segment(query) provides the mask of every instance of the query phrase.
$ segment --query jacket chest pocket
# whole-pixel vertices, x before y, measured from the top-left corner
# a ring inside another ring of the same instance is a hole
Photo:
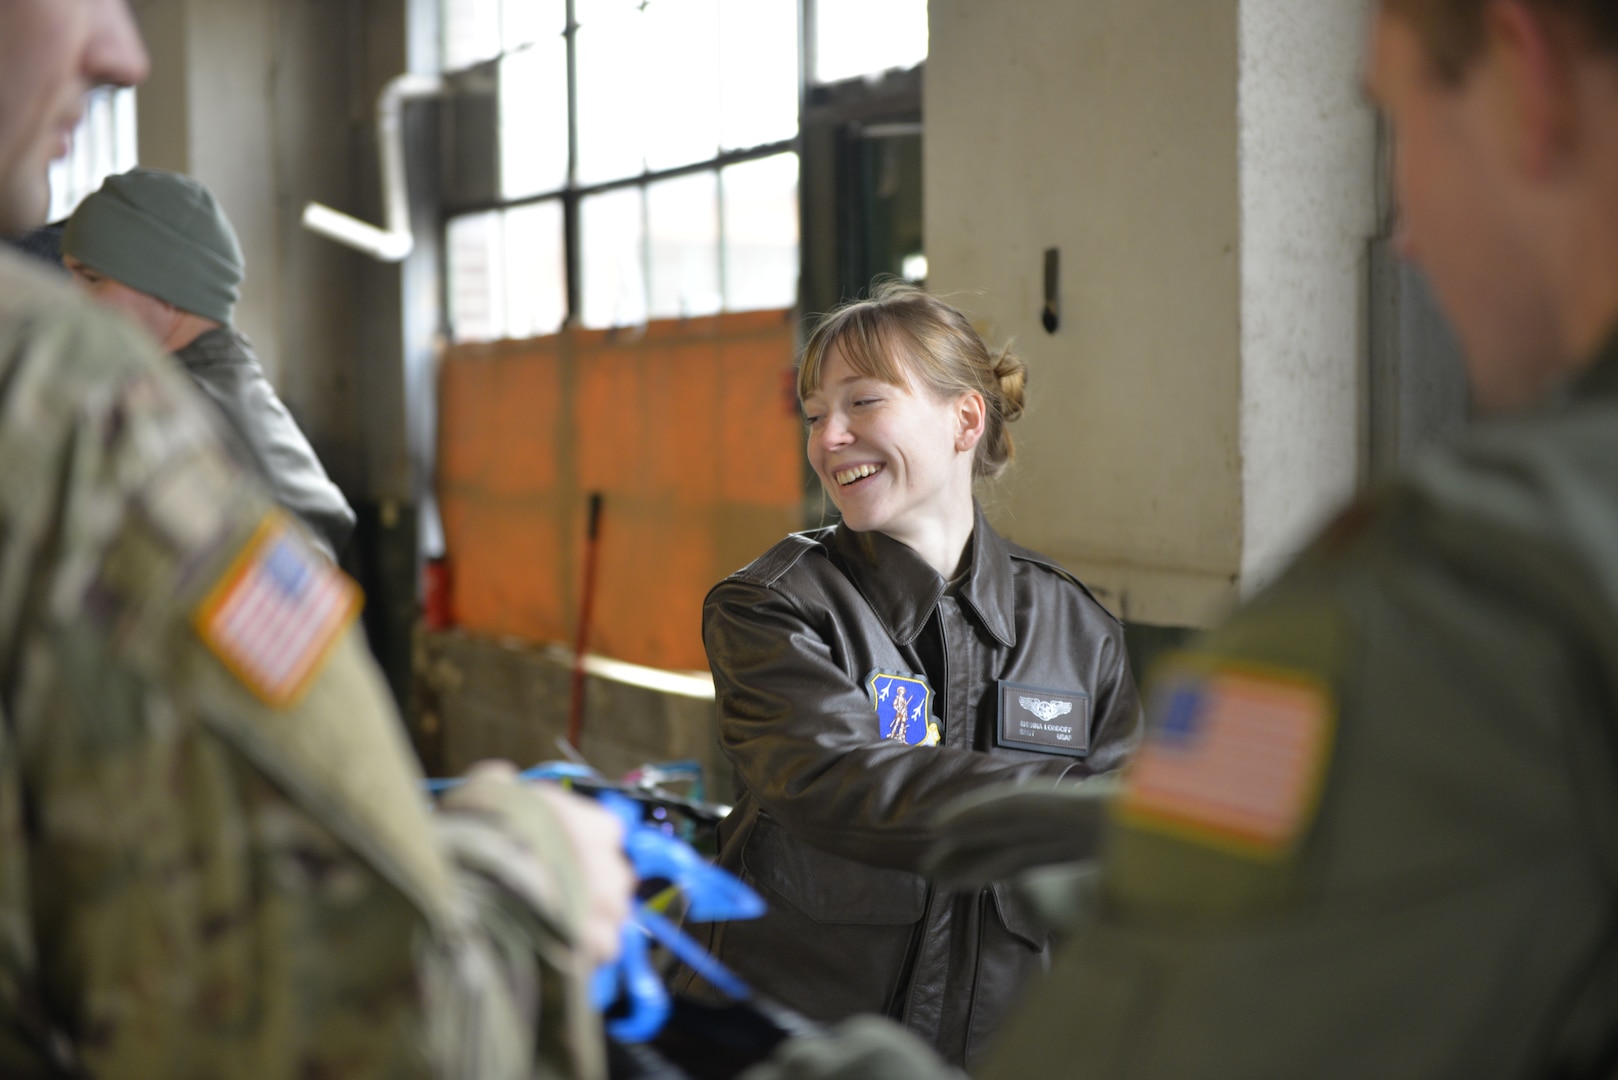
[[[811,920],[826,924],[877,926],[913,925],[923,917],[928,889],[922,877],[905,871],[870,866],[827,853],[797,840],[766,815],[758,817],[744,848],[742,861],[751,878],[770,889]]]
[[[1088,691],[1080,689],[1060,689],[1002,680],[998,682],[995,740],[998,746],[1045,754],[1052,754],[1082,758],[1088,756],[1091,748],[1092,698]]]

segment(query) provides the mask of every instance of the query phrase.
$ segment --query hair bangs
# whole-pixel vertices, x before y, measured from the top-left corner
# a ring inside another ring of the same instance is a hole
[[[821,388],[824,380],[824,369],[834,350],[840,353],[855,374],[899,386],[908,386],[911,378],[903,359],[909,347],[900,328],[879,309],[869,306],[850,306],[826,319],[815,329],[806,345],[798,373],[798,396],[802,400]]]

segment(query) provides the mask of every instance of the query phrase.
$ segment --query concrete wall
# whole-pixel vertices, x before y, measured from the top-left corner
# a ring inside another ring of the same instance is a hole
[[[512,640],[493,640],[458,632],[423,632],[417,636],[418,751],[431,775],[458,775],[476,762],[496,757],[527,765],[560,757],[557,740],[565,735],[569,718],[572,656]],[[717,718],[710,679],[705,694],[661,691],[593,673],[586,677],[580,752],[606,777],[617,777],[648,762],[694,759],[702,764],[708,799],[723,802],[735,797],[734,773],[718,745]]]
[[[949,294],[981,321],[992,342],[1013,340],[1031,369],[1029,414],[1013,429],[1020,457],[990,505],[997,523],[1012,537],[1061,561],[1099,589],[1121,614],[1153,623],[1182,624],[1202,620],[1230,595],[1241,554],[1239,209],[1236,82],[1237,0],[1109,0],[1079,4],[1050,0],[932,0],[930,53],[926,81],[926,236],[930,288]],[[1043,251],[1051,246],[1062,251],[1062,325],[1054,336],[1041,327]]]
[[[305,202],[314,199],[358,213],[375,210],[372,103],[380,84],[410,61],[403,27],[405,0],[323,0],[319,3],[278,0],[147,0],[135,7],[153,59],[152,75],[137,97],[141,164],[193,174],[214,189],[237,229],[249,267],[235,322],[253,341],[270,377],[340,485],[355,498],[399,484],[404,459],[399,365],[399,273],[306,232],[297,221]],[[379,414],[398,444],[380,456],[374,419]],[[366,329],[368,320],[385,324],[381,334]]]
[[[1032,369],[1031,410],[1015,430],[1021,458],[990,498],[991,513],[1007,535],[1062,560],[1128,620],[1169,626],[1206,624],[1249,583],[1263,581],[1329,506],[1353,489],[1362,460],[1363,245],[1373,228],[1371,120],[1355,100],[1361,0],[997,0],[933,0],[926,88],[926,237],[932,289],[955,295],[995,343],[1013,339]],[[1043,250],[1062,250],[1062,325],[1053,336],[1040,327]]]
[[[1354,490],[1368,463],[1368,240],[1377,233],[1374,116],[1361,97],[1359,74],[1366,15],[1362,0],[1244,0],[1239,17],[1239,159],[1241,163],[1241,302],[1243,513],[1242,587],[1245,593],[1264,585]]]

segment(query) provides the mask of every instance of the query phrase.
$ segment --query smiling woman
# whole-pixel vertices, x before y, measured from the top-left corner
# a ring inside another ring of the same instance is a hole
[[[761,890],[772,908],[763,920],[715,926],[709,948],[766,993],[822,1021],[870,1011],[898,1018],[958,1064],[978,1054],[1022,984],[1045,964],[1049,931],[999,883],[980,891],[948,892],[917,873],[938,807],[987,783],[1039,777],[1083,778],[1120,767],[1137,739],[1140,711],[1119,625],[1062,567],[997,535],[972,496],[974,480],[1000,472],[1012,455],[1006,425],[1022,413],[1024,366],[1008,353],[992,355],[960,312],[912,287],[894,283],[827,316],[810,337],[799,376],[810,462],[844,520],[837,527],[791,536],[710,592],[704,608],[704,637],[720,707],[722,743],[739,777],[736,809],[721,826],[721,862]]]

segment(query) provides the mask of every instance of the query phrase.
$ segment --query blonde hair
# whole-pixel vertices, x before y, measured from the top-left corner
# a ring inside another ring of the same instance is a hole
[[[848,302],[822,317],[809,336],[797,374],[800,401],[821,387],[825,362],[835,346],[855,373],[898,386],[909,386],[911,377],[942,401],[973,391],[981,395],[986,407],[986,430],[975,451],[974,474],[981,477],[998,476],[1014,456],[1014,447],[1006,426],[1023,414],[1027,372],[1025,364],[1007,349],[993,354],[960,311],[906,282],[892,280],[876,283],[867,299]]]

